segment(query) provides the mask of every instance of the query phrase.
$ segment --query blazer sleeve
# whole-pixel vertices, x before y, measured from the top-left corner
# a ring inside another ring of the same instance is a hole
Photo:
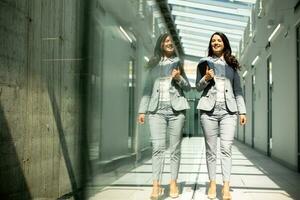
[[[244,100],[243,93],[241,85],[240,77],[237,71],[234,71],[233,89],[233,90],[236,101],[239,114],[246,114],[246,108]]]
[[[150,99],[152,93],[153,85],[153,80],[151,74],[151,70],[149,70],[146,75],[146,79],[144,83],[143,89],[142,96],[139,107],[138,112],[139,113],[145,113],[147,112]]]

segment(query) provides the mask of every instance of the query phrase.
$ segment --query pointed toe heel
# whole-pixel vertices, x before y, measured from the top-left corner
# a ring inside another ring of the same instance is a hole
[[[230,191],[226,191],[222,190],[222,200],[231,200],[232,199],[231,196]]]
[[[169,195],[171,198],[178,198],[179,196],[179,194],[178,187],[175,192],[170,192]]]
[[[164,188],[158,187],[160,188],[155,189],[154,188],[150,197],[151,200],[156,200],[160,197],[163,196],[164,192]]]

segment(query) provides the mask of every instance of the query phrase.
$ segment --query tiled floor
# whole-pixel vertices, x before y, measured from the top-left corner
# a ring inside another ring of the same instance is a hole
[[[271,160],[271,159],[236,141],[233,150],[233,163],[231,181],[231,187],[233,200],[281,200],[300,199],[300,174],[292,171]],[[206,188],[208,183],[208,179],[205,158],[205,151],[203,138],[184,138],[182,145],[182,156],[178,181],[180,185],[181,195],[176,199],[187,200],[201,200],[207,199],[206,192]],[[151,192],[151,160],[144,162],[144,163],[130,172],[122,176],[111,185],[95,193],[89,200],[148,200]],[[166,162],[163,177],[163,186],[165,189],[165,195],[159,199],[171,200],[168,196],[169,168],[168,154],[166,157]],[[217,175],[218,189],[217,187],[218,195],[216,199],[220,199],[222,178],[220,172],[220,164],[218,161]]]

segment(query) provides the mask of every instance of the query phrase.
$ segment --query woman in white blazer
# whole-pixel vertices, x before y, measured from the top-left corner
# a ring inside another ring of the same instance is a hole
[[[180,159],[180,148],[183,128],[185,117],[185,110],[189,108],[188,102],[184,96],[184,90],[187,91],[190,89],[190,85],[185,74],[180,60],[175,54],[175,47],[169,34],[162,34],[157,41],[153,56],[147,64],[148,72],[139,109],[139,113],[138,120],[140,124],[143,124],[145,120],[145,114],[149,114],[149,121],[152,145],[152,163],[153,185],[151,196],[152,199],[156,199],[164,193],[160,186],[162,173],[164,165],[164,159],[166,148],[166,138],[168,133],[170,138],[169,142],[170,158],[170,169],[171,173],[170,182],[170,189],[169,196],[176,199],[179,195],[179,190],[177,186],[177,181]]]
[[[208,49],[208,57],[201,59],[198,65],[198,68],[196,80],[196,87],[198,91],[202,93],[197,107],[200,111],[200,118],[205,138],[207,168],[210,181],[208,191],[208,198],[212,199],[216,198],[216,168],[217,146],[217,137],[220,133],[220,141],[221,163],[223,181],[222,198],[227,200],[231,198],[229,180],[230,182],[231,166],[231,149],[234,138],[234,134],[236,130],[236,122],[238,116],[241,125],[246,124],[246,110],[238,71],[240,68],[238,61],[231,53],[231,49],[229,41],[225,34],[217,32],[211,36]],[[202,65],[205,61],[206,68],[203,75],[203,69],[199,69],[204,66]]]

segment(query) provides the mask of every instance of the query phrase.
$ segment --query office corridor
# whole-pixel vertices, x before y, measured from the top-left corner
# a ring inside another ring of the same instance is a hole
[[[153,61],[159,61],[156,53],[158,41],[167,33],[172,55],[179,58],[177,75],[163,87],[152,91],[156,100],[156,93],[163,94],[161,99],[169,102],[168,88],[175,86],[176,90],[170,90],[170,95],[183,102],[178,111],[186,109],[183,129],[182,156],[179,178],[181,199],[192,200],[207,199],[206,192],[208,181],[200,111],[201,97],[210,97],[195,86],[201,82],[197,79],[200,60],[209,57],[210,37],[217,32],[225,33],[230,43],[230,53],[238,62],[241,68],[237,71],[240,78],[240,84],[245,102],[247,122],[244,126],[238,125],[234,136],[236,140],[233,150],[233,162],[231,185],[233,200],[275,200],[300,199],[300,0],[18,0],[0,0],[0,200],[148,200],[151,194],[152,174],[151,152],[152,148],[150,126],[148,118],[149,104],[146,110],[140,112],[140,105],[144,96],[144,90]],[[167,158],[162,180],[166,193],[161,199],[168,199],[169,163]],[[184,90],[178,80],[184,71],[192,90]],[[218,164],[218,199],[221,198],[221,170]],[[137,117],[146,112],[145,124],[139,124]],[[237,95],[233,94],[228,97],[233,100]],[[167,72],[168,81],[172,75]],[[242,108],[239,114],[245,114]],[[163,66],[157,63],[156,68]]]
[[[299,188],[300,182],[300,174],[292,171],[275,162],[266,156],[237,141],[233,147],[233,164],[231,182],[232,197],[236,200],[295,200],[300,199],[300,192]],[[182,156],[179,177],[178,181],[180,185],[181,195],[176,199],[187,200],[203,200],[207,199],[206,192],[208,181],[207,171],[205,159],[205,151],[204,140],[201,136],[197,138],[184,138],[182,145]],[[120,177],[109,186],[104,188],[100,191],[96,191],[97,180],[114,176],[112,173],[105,175],[98,179],[95,178],[93,195],[88,200],[143,200],[150,199],[151,187],[151,159],[143,162],[137,166],[128,173]],[[165,167],[163,175],[163,186],[165,189],[164,195],[161,199],[169,200],[172,199],[168,195],[169,166],[168,155],[166,155]],[[217,199],[220,199],[222,178],[220,172],[220,161],[218,158],[217,179],[218,186],[217,191],[218,192]]]

